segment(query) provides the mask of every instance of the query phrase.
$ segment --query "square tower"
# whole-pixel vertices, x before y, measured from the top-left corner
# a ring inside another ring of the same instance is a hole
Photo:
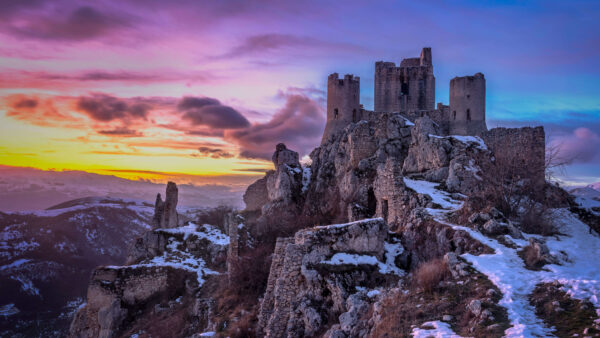
[[[435,78],[433,74],[433,69],[431,48],[426,47],[422,49],[420,57],[416,58],[409,58],[402,60],[399,67],[396,67],[395,63],[379,61],[375,63],[374,106],[375,112],[399,112],[406,113],[420,111],[429,111],[435,109]]]

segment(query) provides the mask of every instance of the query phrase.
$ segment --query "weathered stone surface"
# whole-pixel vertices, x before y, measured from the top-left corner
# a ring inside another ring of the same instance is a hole
[[[188,272],[167,267],[121,267],[115,268],[108,267],[96,269],[92,276],[88,290],[87,299],[87,304],[77,312],[71,326],[69,334],[70,337],[111,337],[118,336],[119,330],[124,320],[135,314],[134,309],[147,302],[161,295],[182,293],[186,291],[186,279],[196,279],[195,274]]]
[[[276,169],[283,165],[288,165],[292,167],[300,167],[299,156],[297,152],[287,149],[284,143],[280,143],[276,145],[276,149],[272,157],[272,160]]]
[[[155,213],[153,219],[153,223],[154,228],[173,228],[179,225],[178,215],[176,209],[178,201],[178,188],[174,182],[168,182],[165,197],[165,201],[163,202],[160,194],[158,194],[156,199],[155,206]]]
[[[346,253],[352,255],[362,255],[380,262],[385,259],[384,245],[388,235],[387,227],[383,219],[374,219],[344,224],[310,228],[297,232],[294,238],[278,239],[266,291],[259,315],[259,332],[267,337],[297,337],[313,335],[322,330],[327,318],[335,316],[340,318],[340,325],[337,331],[328,332],[330,336],[340,336],[344,334],[351,336],[364,336],[367,332],[367,327],[356,324],[358,320],[369,308],[369,299],[363,294],[359,296],[354,295],[356,286],[367,285],[372,282],[373,275],[378,273],[378,267],[363,263],[356,265],[350,262],[345,264],[336,264],[324,263],[338,253]]]
[[[251,211],[259,210],[269,201],[269,197],[267,187],[267,178],[265,177],[258,180],[249,186],[243,196],[243,199],[246,205],[246,210]]]

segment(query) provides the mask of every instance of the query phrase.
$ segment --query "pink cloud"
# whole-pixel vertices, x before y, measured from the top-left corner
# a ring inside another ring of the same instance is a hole
[[[245,129],[239,130],[226,131],[224,138],[240,146],[240,156],[249,158],[270,159],[277,143],[284,142],[291,149],[306,154],[319,144],[325,123],[325,114],[322,107],[314,100],[306,96],[297,94],[291,94],[286,97],[286,104],[268,122],[255,124]]]
[[[577,162],[587,163],[600,161],[600,135],[585,127],[581,127],[574,130],[572,134],[561,136],[554,138],[550,144],[559,148],[559,157],[565,159],[572,159]]]

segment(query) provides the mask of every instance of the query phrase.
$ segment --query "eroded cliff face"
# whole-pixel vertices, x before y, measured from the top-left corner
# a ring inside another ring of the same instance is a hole
[[[515,245],[524,238],[518,226],[486,200],[492,184],[504,185],[505,176],[495,155],[501,150],[504,158],[507,150],[490,148],[480,137],[444,135],[439,126],[426,116],[411,122],[398,113],[380,113],[377,117],[349,124],[344,130],[327,140],[310,154],[312,162],[302,165],[296,152],[279,143],[272,157],[274,169],[248,187],[244,197],[247,209],[227,215],[222,229],[192,224],[172,228],[171,222],[140,237],[130,251],[126,266],[98,268],[90,283],[87,305],[78,313],[71,330],[72,337],[117,336],[142,331],[145,323],[176,317],[186,319],[175,336],[186,336],[212,330],[225,336],[307,337],[360,337],[389,334],[395,320],[387,315],[397,310],[393,302],[399,302],[408,308],[418,303],[430,309],[428,313],[416,315],[400,313],[399,335],[406,336],[425,320],[444,316],[456,332],[467,335],[501,336],[508,324],[506,309],[500,306],[501,293],[490,281],[463,258],[495,254],[485,237]],[[245,283],[261,293],[217,314],[214,306],[219,300],[206,285],[219,275],[228,277],[212,284],[216,290],[225,290]],[[554,262],[541,243],[532,242],[528,250],[540,257],[539,261]],[[422,282],[419,270],[428,264],[434,264],[434,282]],[[253,265],[270,264],[268,276],[250,276],[243,271],[262,272]],[[157,204],[158,219],[178,219],[163,215],[167,208]],[[518,176],[516,186],[527,186],[528,177]],[[438,298],[429,299],[433,289]],[[262,284],[250,284],[263,278]],[[494,142],[495,147],[506,143]],[[137,284],[140,290],[130,289]]]

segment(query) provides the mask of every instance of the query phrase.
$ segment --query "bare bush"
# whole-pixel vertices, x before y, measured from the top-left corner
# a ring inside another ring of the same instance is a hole
[[[218,207],[205,210],[198,214],[196,220],[199,225],[205,224],[209,224],[217,227],[220,229],[224,229],[224,223],[226,215],[232,212],[234,209],[230,206],[218,206]]]
[[[413,281],[414,285],[419,287],[423,289],[425,293],[431,293],[437,288],[441,281],[445,280],[449,275],[449,271],[446,263],[442,258],[438,258],[421,264],[414,273],[413,277]]]
[[[545,236],[553,235],[558,233],[557,229],[556,229],[552,223],[548,218],[547,213],[548,209],[546,206],[539,204],[530,203],[526,204],[524,212],[521,217],[521,221],[520,226],[521,230],[527,233],[533,234],[537,234]]]

